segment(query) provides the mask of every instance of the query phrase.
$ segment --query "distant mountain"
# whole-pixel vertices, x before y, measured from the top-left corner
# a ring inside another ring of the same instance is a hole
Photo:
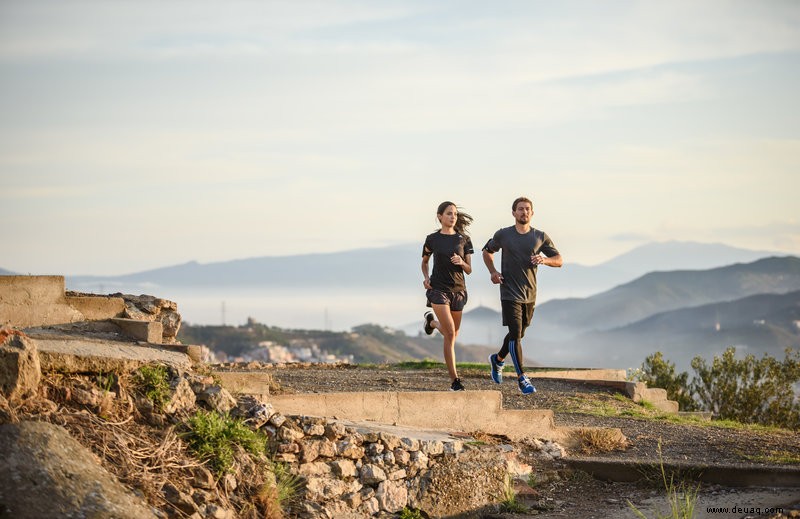
[[[735,346],[740,354],[752,354],[758,358],[766,354],[782,361],[785,348],[800,350],[800,290],[782,294],[760,294],[728,302],[721,302],[660,313],[626,326],[611,330],[590,332],[560,343],[534,340],[532,349],[538,361],[550,364],[607,367],[639,367],[647,355],[659,351],[681,371],[690,371],[691,358],[700,356],[710,361],[713,356],[721,354],[727,347]]]
[[[67,276],[66,283],[70,290],[91,291],[100,286],[122,291],[156,290],[160,287],[177,288],[230,287],[263,287],[309,289],[327,288],[366,289],[384,288],[417,289],[421,278],[419,271],[421,244],[405,244],[389,247],[360,249],[331,253],[260,257],[204,264],[193,262],[119,276]],[[570,262],[568,254],[563,269],[540,269],[542,300],[558,297],[583,297],[606,290],[650,272],[659,270],[704,269],[750,261],[776,254],[762,251],[745,250],[724,245],[672,241],[643,245],[596,266],[586,266]],[[477,276],[473,274],[468,283],[470,290],[482,297],[495,297],[492,285],[474,281]],[[485,273],[478,254],[473,257],[477,275]]]
[[[193,262],[130,274],[117,276],[67,276],[67,287],[78,290],[82,287],[96,287],[101,284],[107,285],[182,287],[200,288],[204,287],[267,286],[287,288],[342,287],[351,288],[355,287],[394,286],[407,283],[418,272],[421,246],[402,245],[391,247],[351,250],[342,252],[254,258],[204,264]]]
[[[592,266],[571,263],[568,253],[565,258],[565,265],[560,269],[539,269],[539,275],[542,279],[540,293],[547,300],[557,298],[584,297],[604,291],[637,278],[649,272],[684,270],[705,270],[740,263],[748,263],[761,258],[784,255],[773,251],[762,251],[742,249],[721,244],[711,244],[677,241],[666,241],[649,243],[635,248],[598,265]]]
[[[569,299],[549,301],[537,307],[537,318],[548,326],[572,330],[606,330],[625,325],[665,311],[717,302],[734,300],[751,295],[765,293],[783,293],[800,289],[800,257],[772,257],[745,264],[739,264],[707,270],[693,270],[649,273],[633,281],[585,299]]]
[[[14,275],[16,274],[10,271],[5,270],[1,268],[0,269],[0,275]]]

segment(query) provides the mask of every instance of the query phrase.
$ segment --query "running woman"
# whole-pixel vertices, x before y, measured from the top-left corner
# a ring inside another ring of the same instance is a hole
[[[460,211],[454,203],[445,200],[437,209],[437,218],[441,225],[439,230],[427,236],[423,246],[421,267],[424,278],[423,285],[426,289],[427,305],[434,311],[425,313],[424,331],[429,335],[436,329],[443,335],[443,354],[450,378],[452,391],[465,391],[456,369],[454,346],[461,322],[463,309],[467,301],[467,294],[464,274],[472,273],[471,256],[474,252],[472,243],[465,229],[472,223],[472,217]],[[434,259],[432,274],[429,274],[429,260],[432,255]]]

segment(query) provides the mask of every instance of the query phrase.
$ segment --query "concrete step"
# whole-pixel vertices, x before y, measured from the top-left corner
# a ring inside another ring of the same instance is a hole
[[[595,385],[614,388],[625,394],[636,403],[647,402],[653,405],[657,409],[665,413],[674,414],[679,412],[679,406],[677,402],[669,400],[665,389],[659,388],[648,388],[646,383],[640,382],[633,382],[624,380],[615,380],[601,379],[593,380],[579,379]]]
[[[268,401],[280,412],[287,415],[305,415],[362,422],[366,421],[400,426],[469,433],[479,432],[505,436],[514,441],[529,437],[552,440],[567,445],[574,443],[573,428],[555,426],[552,411],[548,409],[528,410],[505,410],[502,406],[502,394],[498,391],[476,391],[450,392],[423,391],[419,392],[362,392],[271,395]],[[622,437],[621,431],[615,429],[615,433]]]

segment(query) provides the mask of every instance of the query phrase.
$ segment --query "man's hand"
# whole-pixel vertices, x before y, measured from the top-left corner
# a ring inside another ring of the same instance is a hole
[[[501,273],[497,271],[496,271],[491,274],[491,280],[493,284],[502,284],[504,280],[503,281],[503,277]]]

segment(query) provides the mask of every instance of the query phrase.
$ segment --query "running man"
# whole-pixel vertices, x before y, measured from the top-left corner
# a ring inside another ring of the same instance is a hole
[[[550,238],[545,232],[531,227],[531,220],[534,213],[531,200],[521,196],[512,203],[512,214],[515,220],[515,225],[498,230],[483,248],[483,260],[490,273],[492,283],[500,285],[503,325],[508,328],[508,332],[498,353],[489,356],[492,380],[497,384],[501,383],[505,357],[510,354],[516,373],[519,387],[523,394],[530,394],[536,391],[524,371],[521,339],[531,322],[534,313],[537,290],[536,276],[538,266],[562,267],[563,259]],[[494,254],[502,249],[501,271],[497,271],[494,264]]]

